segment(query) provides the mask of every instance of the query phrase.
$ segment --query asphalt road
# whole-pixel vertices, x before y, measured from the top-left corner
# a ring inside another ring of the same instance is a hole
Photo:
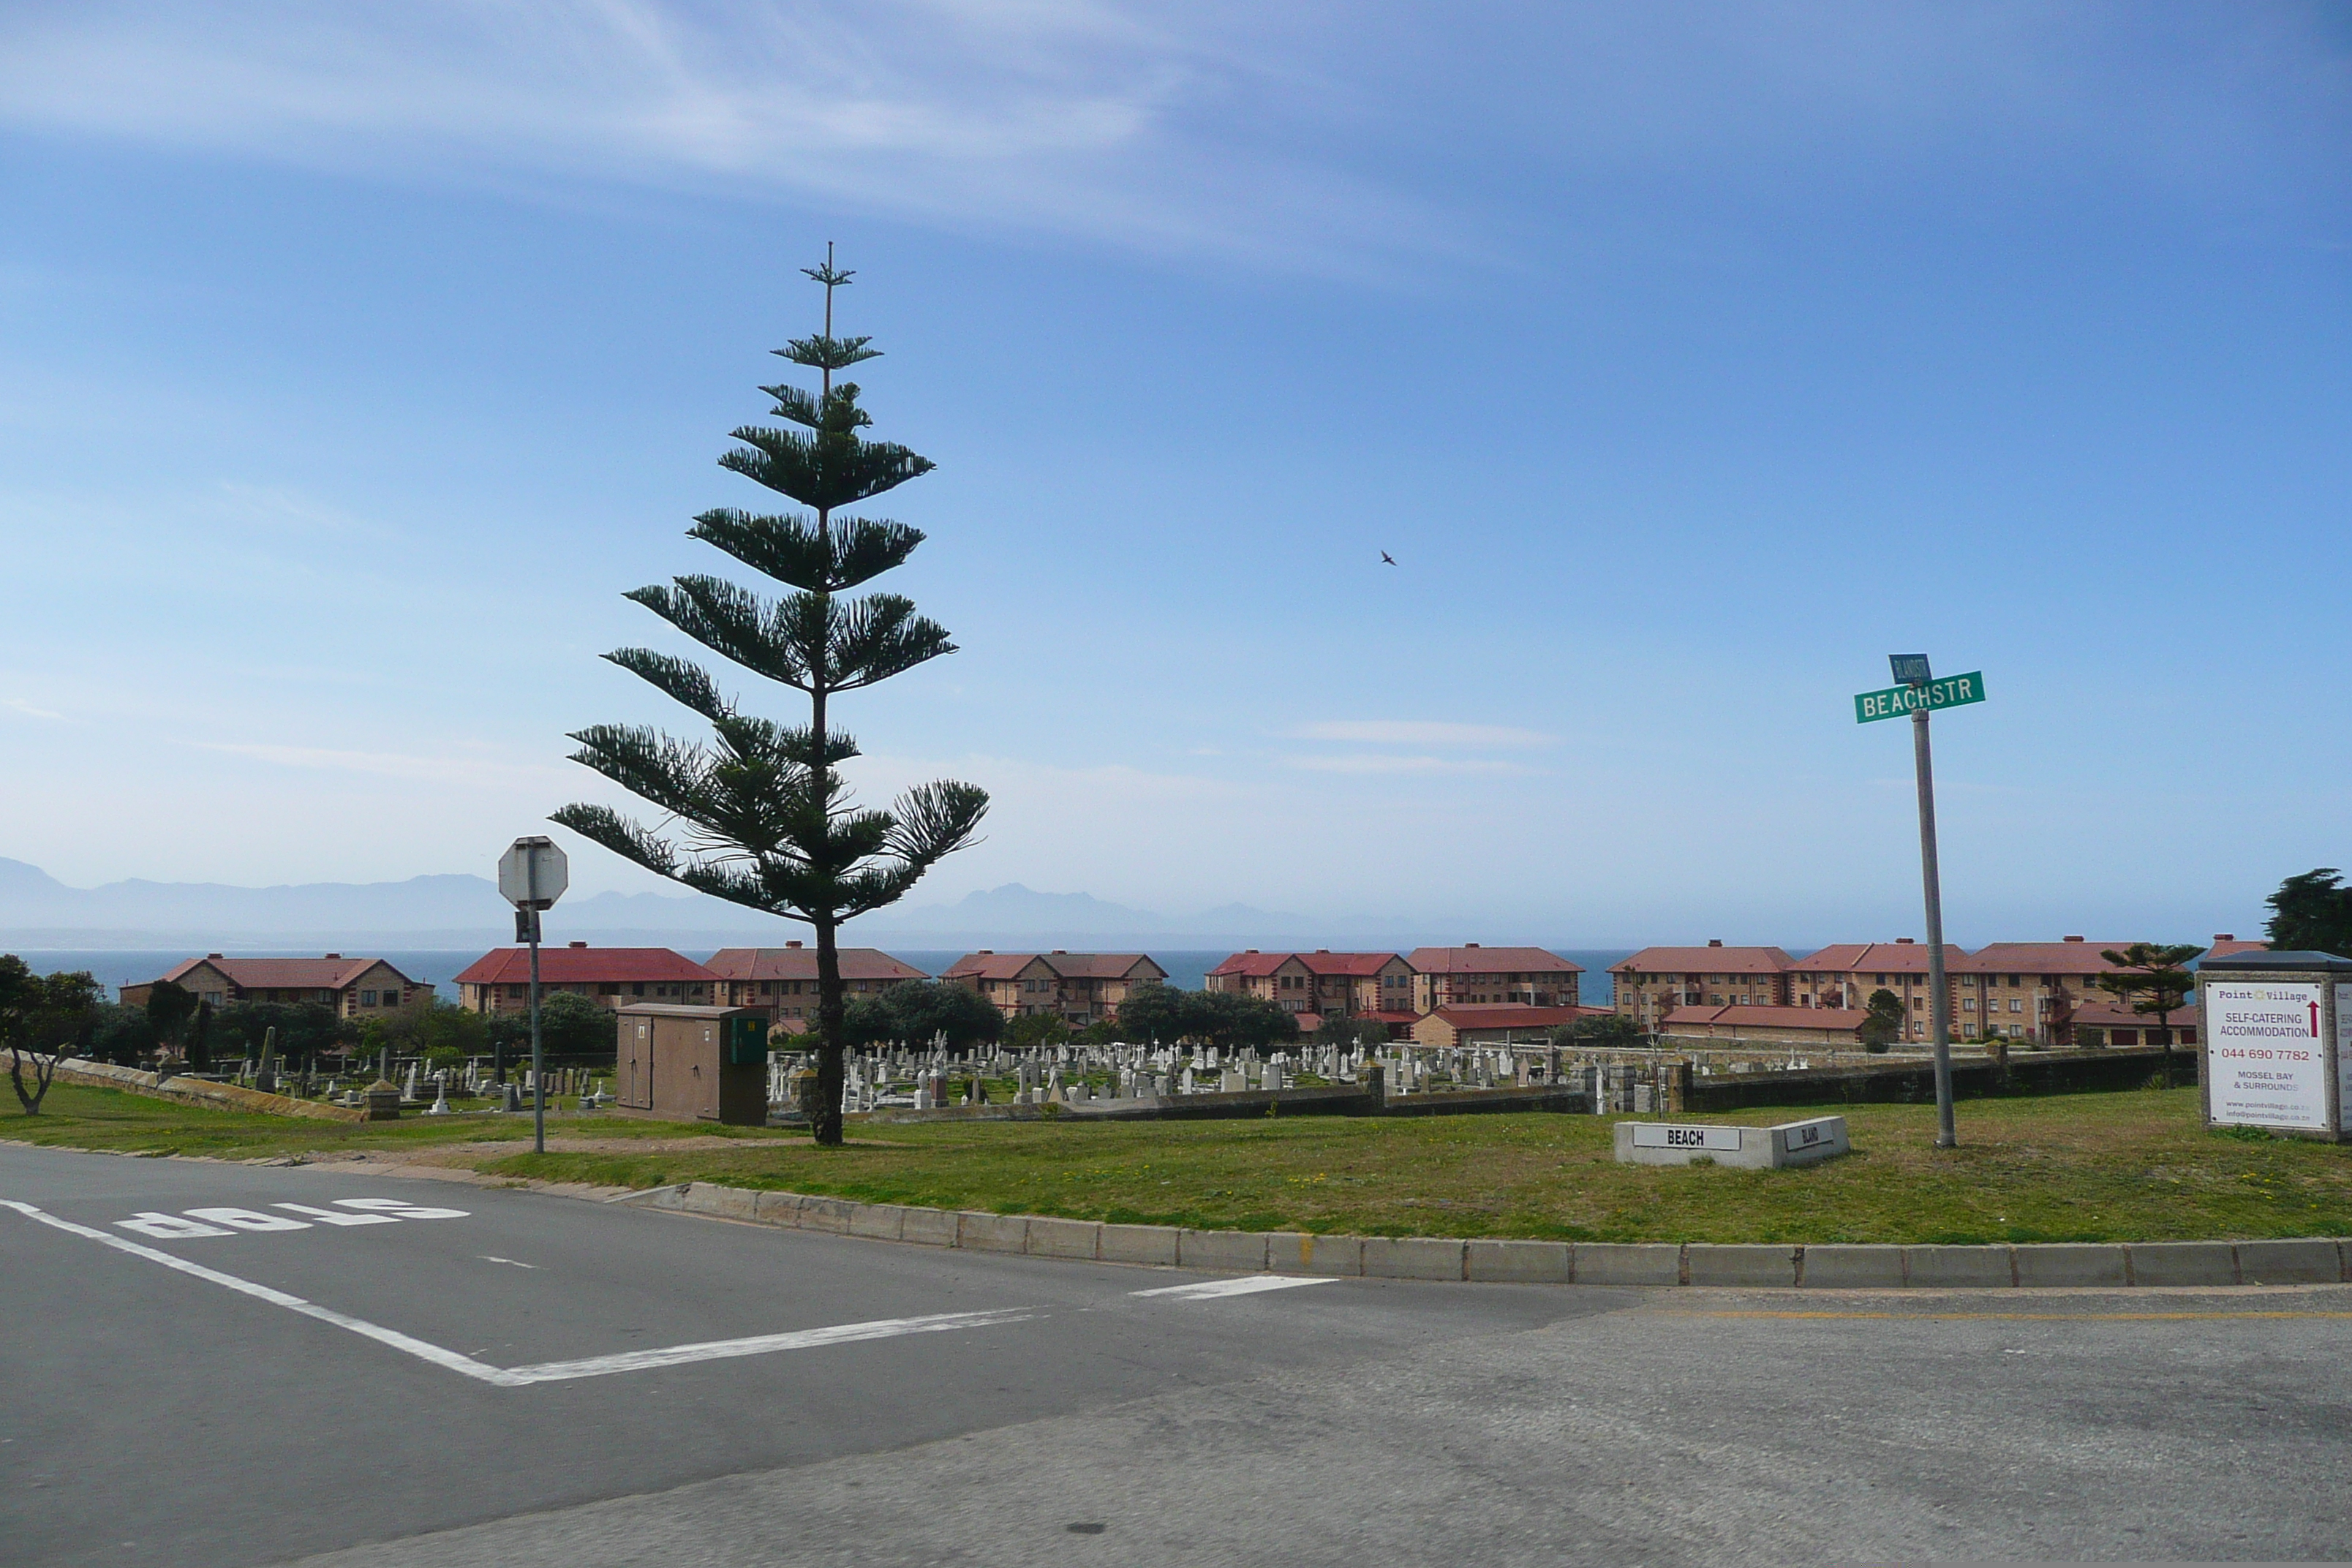
[[[779,1231],[535,1194],[338,1173],[85,1155],[1,1144],[0,1368],[0,1559],[12,1563],[337,1564],[1524,1563],[1903,1559],[2317,1559],[2351,1551],[2352,1290],[1780,1294],[1329,1281],[1238,1292],[1218,1277],[1002,1258]]]

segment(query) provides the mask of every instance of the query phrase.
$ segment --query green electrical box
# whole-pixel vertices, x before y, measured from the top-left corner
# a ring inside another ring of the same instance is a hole
[[[768,1060],[768,1040],[769,1024],[764,1016],[748,1016],[729,1019],[726,1060],[730,1066],[764,1066]]]

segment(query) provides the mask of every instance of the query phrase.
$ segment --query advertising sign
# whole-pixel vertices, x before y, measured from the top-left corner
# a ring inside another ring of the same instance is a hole
[[[2328,1131],[2329,1041],[2322,1037],[2323,984],[2301,982],[2234,983],[2214,979],[2203,984],[2208,1025],[2209,1105],[2212,1122]]]
[[[2338,1093],[2338,1131],[2352,1131],[2352,984],[2339,983],[2335,986]]]

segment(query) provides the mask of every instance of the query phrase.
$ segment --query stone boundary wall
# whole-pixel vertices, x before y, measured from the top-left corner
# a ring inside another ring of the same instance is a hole
[[[367,1121],[365,1109],[324,1104],[184,1076],[174,1077],[159,1082],[154,1073],[79,1058],[68,1058],[58,1067],[53,1081],[89,1087],[110,1088],[210,1109],[241,1110],[351,1123]]]
[[[1773,1106],[1843,1103],[1933,1103],[1935,1096],[1933,1065],[1908,1061],[1747,1074],[1687,1075],[1682,1096],[1682,1111],[1691,1114]],[[2164,1053],[2160,1048],[2131,1047],[2111,1050],[2034,1053],[2012,1050],[2005,1065],[1992,1060],[1954,1060],[1952,1070],[1955,1099],[2140,1089],[2163,1071]],[[2198,1047],[2175,1047],[2172,1057],[2175,1085],[2185,1088],[2197,1085],[2201,1058]]]
[[[1621,1244],[1211,1231],[906,1206],[689,1183],[614,1199],[638,1206],[857,1237],[1015,1255],[1233,1272],[1508,1283],[1859,1289],[2288,1285],[2352,1281],[2352,1242],[2342,1239],[1988,1246]]]
[[[1352,1086],[1202,1093],[1061,1104],[1050,1110],[1045,1104],[947,1107],[926,1110],[891,1108],[869,1113],[872,1123],[1060,1120],[1081,1121],[1216,1120],[1312,1115],[1388,1117],[1544,1111],[1589,1114],[1590,1100],[1580,1089],[1544,1088],[1419,1092],[1378,1098]]]

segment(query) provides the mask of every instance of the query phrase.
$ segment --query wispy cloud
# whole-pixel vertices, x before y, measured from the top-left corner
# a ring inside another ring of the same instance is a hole
[[[197,742],[199,749],[245,757],[289,768],[331,771],[419,781],[478,784],[561,777],[576,778],[575,773],[551,764],[509,763],[486,758],[457,756],[432,756],[264,743]]]
[[[1557,744],[1557,737],[1528,729],[1496,725],[1417,721],[1330,721],[1307,724],[1298,732],[1299,738],[1318,741],[1449,747],[1526,747]]]
[[[1385,753],[1344,753],[1332,755],[1299,755],[1282,758],[1286,765],[1301,770],[1364,774],[1515,773],[1528,772],[1522,764],[1490,759],[1444,758],[1435,756]]]
[[[61,721],[65,715],[59,712],[38,707],[22,698],[10,698],[0,701],[0,705],[26,716],[45,721]]]

